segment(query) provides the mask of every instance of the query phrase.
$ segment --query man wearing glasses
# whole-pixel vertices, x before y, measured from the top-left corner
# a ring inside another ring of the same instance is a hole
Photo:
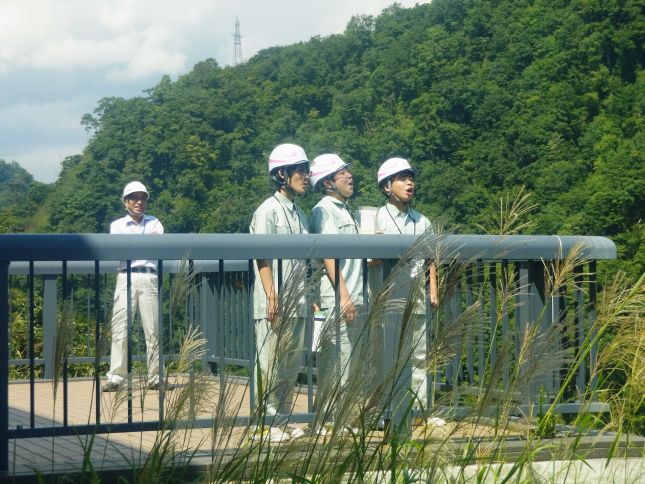
[[[147,353],[148,388],[152,390],[160,390],[159,373],[159,335],[157,263],[153,260],[132,260],[130,266],[130,314],[133,319],[138,307],[145,338]],[[113,313],[111,324],[112,339],[111,348],[111,363],[106,382],[102,388],[102,392],[114,392],[127,383],[128,375],[127,363],[128,359],[128,268],[126,260],[121,260],[114,295]],[[112,222],[110,229],[110,234],[132,234],[143,235],[164,234],[164,227],[157,218],[145,213],[150,194],[144,184],[138,181],[132,181],[126,185],[123,191],[122,198],[127,215]],[[172,389],[167,385],[166,390]]]
[[[324,321],[321,331],[317,399],[318,413],[334,415],[338,410],[339,395],[356,400],[356,392],[363,392],[363,385],[357,383],[356,375],[364,375],[365,370],[374,370],[365,364],[368,338],[366,323],[365,305],[363,300],[362,263],[361,259],[340,259],[338,275],[335,259],[324,259],[323,264],[324,274],[321,278],[319,309],[316,313],[316,319]],[[359,228],[346,201],[354,194],[354,183],[349,164],[345,162],[335,153],[316,156],[311,165],[311,183],[314,189],[323,192],[323,197],[312,210],[311,219],[312,233],[325,234],[359,234]],[[335,287],[338,288],[340,313],[335,313],[336,301]],[[321,434],[327,433],[324,426],[314,430]],[[335,328],[337,323],[340,331],[337,339]],[[372,378],[364,377],[366,384]]]

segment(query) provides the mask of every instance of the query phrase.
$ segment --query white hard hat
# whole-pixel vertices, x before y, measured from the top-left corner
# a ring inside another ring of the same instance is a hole
[[[400,172],[409,171],[416,175],[416,171],[412,168],[407,160],[398,157],[394,157],[389,159],[382,163],[378,171],[377,176],[377,183],[380,185],[382,181],[386,180],[392,176]]]
[[[142,192],[146,194],[149,199],[150,195],[147,189],[144,184],[138,181],[132,181],[127,184],[124,188],[122,198],[124,199],[131,194],[137,192]]]
[[[268,164],[269,173],[278,168],[288,166],[304,163],[308,163],[309,161],[303,148],[297,145],[287,143],[285,144],[281,144],[274,148],[269,157]]]
[[[321,180],[334,173],[342,169],[351,166],[345,162],[336,154],[323,154],[318,156],[312,161],[310,169],[310,181],[313,187],[316,188],[316,186]]]

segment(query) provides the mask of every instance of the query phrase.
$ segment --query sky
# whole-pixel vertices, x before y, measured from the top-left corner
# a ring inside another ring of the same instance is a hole
[[[195,64],[212,57],[222,66],[233,65],[235,20],[239,19],[243,59],[247,60],[263,48],[285,45],[342,32],[353,15],[377,15],[395,0],[97,0],[0,0],[0,160],[18,163],[41,182],[50,183],[58,178],[62,159],[82,152],[90,137],[79,122],[84,114],[93,112],[101,98],[115,96],[129,98],[144,95],[143,91],[156,85],[164,74],[174,79],[190,71]],[[424,1],[419,0],[398,0],[398,4],[405,8]]]

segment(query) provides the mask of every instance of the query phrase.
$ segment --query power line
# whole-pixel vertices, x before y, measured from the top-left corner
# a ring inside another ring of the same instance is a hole
[[[234,65],[236,66],[244,62],[243,58],[241,42],[241,36],[240,31],[239,20],[236,15],[235,23],[234,44]]]

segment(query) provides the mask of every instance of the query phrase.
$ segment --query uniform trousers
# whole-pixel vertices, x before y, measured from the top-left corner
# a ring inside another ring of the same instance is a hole
[[[158,279],[156,274],[132,272],[130,290],[131,296],[130,307],[133,320],[138,308],[146,342],[147,360],[148,384],[154,384],[159,382],[159,332],[158,305]],[[127,273],[120,272],[117,276],[117,280],[114,295],[113,312],[111,326],[112,335],[111,352],[111,363],[107,378],[111,382],[121,384],[128,375],[127,362],[128,333],[127,292]]]
[[[289,320],[286,327],[274,331],[268,318],[255,320],[256,353],[256,363],[253,369],[256,402],[260,402],[263,396],[266,415],[281,414],[287,416],[291,413],[293,401],[293,392],[301,366],[304,347],[305,317],[296,317]],[[262,395],[259,391],[261,385]]]

